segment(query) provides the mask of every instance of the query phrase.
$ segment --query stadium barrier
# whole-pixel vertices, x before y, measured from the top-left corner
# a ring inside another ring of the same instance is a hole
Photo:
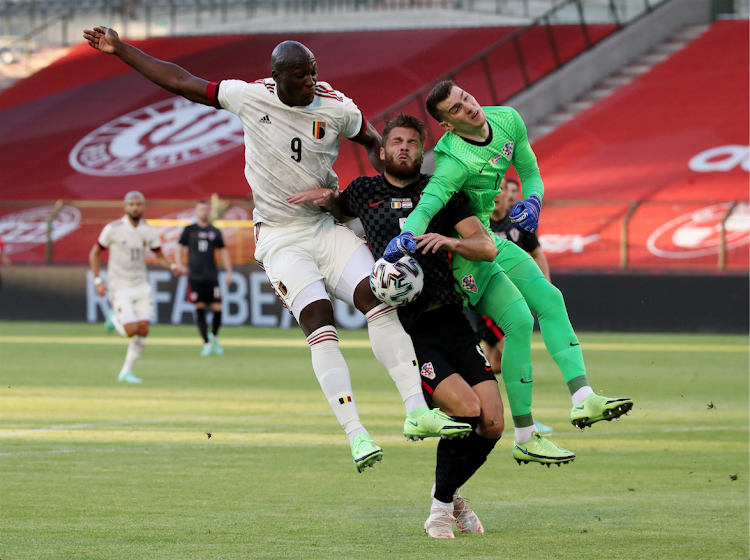
[[[497,106],[503,104],[611,35],[633,23],[669,0],[646,0],[641,4],[618,3],[610,0],[603,5],[582,0],[563,0],[525,26],[521,27],[502,37],[493,44],[369,120],[380,130],[388,119],[400,112],[418,116],[428,125],[427,150],[444,134],[436,121],[428,116],[425,107],[426,96],[437,83],[444,80],[452,80],[485,104]],[[363,148],[354,142],[343,142],[341,151],[348,156],[352,151],[360,174],[367,174],[367,156]]]
[[[750,265],[750,204],[746,201],[688,201],[664,200],[633,201],[601,200],[597,201],[547,199],[545,203],[543,218],[538,233],[544,251],[553,270],[642,270],[693,273],[699,271],[746,273]],[[0,202],[0,236],[12,261],[27,264],[83,264],[88,262],[88,252],[105,225],[123,215],[122,201]],[[214,223],[223,230],[225,242],[234,265],[252,264],[255,246],[249,201],[241,199],[218,200],[215,196],[214,208],[221,208],[221,219]],[[175,258],[182,229],[194,219],[194,200],[149,200],[145,215],[147,222],[160,230],[164,252],[170,260]],[[153,263],[153,255],[148,253],[148,262]]]
[[[553,272],[553,283],[559,287],[564,295],[572,323],[578,331],[741,333],[748,333],[747,309],[749,305],[750,283],[747,275],[659,275],[636,273],[614,274],[564,274]],[[109,307],[108,298],[96,295],[92,272],[82,266],[31,266],[2,268],[2,287],[0,291],[0,320],[102,322]],[[220,276],[224,303],[223,320],[224,325],[249,325],[267,327],[294,328],[297,324],[275,295],[263,271],[256,265],[236,267],[232,286],[226,286],[224,272]],[[155,321],[161,324],[190,324],[194,322],[193,305],[187,301],[187,278],[176,278],[166,269],[151,269],[148,274],[155,301]],[[338,327],[348,329],[365,327],[366,322],[361,313],[336,300],[335,315]]]

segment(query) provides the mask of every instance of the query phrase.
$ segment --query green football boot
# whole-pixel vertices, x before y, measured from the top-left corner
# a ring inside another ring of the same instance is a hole
[[[534,431],[530,439],[522,444],[514,442],[512,453],[514,459],[521,465],[521,463],[537,462],[548,467],[552,464],[566,464],[574,460],[575,454],[554,444],[548,440],[537,431]]]
[[[550,426],[548,426],[538,421],[534,420],[534,424],[538,432],[544,436],[551,434],[555,430]]]
[[[213,351],[213,346],[211,342],[207,342],[203,344],[202,349],[200,354],[202,357],[206,357],[211,355]]]
[[[106,332],[109,333],[113,332],[115,328],[113,321],[113,317],[115,316],[115,311],[112,309],[110,309],[104,323],[104,327]]]
[[[118,374],[118,382],[124,382],[129,383],[138,384],[142,383],[142,379],[135,376],[130,372],[126,372]]]
[[[430,410],[421,416],[414,419],[406,418],[403,433],[408,440],[415,441],[430,437],[439,437],[446,439],[468,436],[472,429],[471,425],[461,422],[457,422],[437,408]]]
[[[222,346],[221,346],[217,337],[212,333],[208,333],[209,342],[210,342],[212,346],[213,353],[219,355],[223,355],[224,351]]]
[[[383,453],[382,449],[374,443],[369,434],[364,433],[355,437],[351,444],[352,456],[354,462],[357,469],[360,473],[367,467],[371,468],[374,463],[382,461]]]
[[[581,430],[599,421],[604,420],[610,421],[613,419],[619,420],[620,415],[627,415],[634,405],[632,399],[626,398],[609,398],[591,393],[578,406],[573,406],[570,418],[573,425]]]

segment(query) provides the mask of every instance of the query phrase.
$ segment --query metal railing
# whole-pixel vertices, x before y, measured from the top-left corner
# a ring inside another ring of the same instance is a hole
[[[538,233],[543,250],[553,268],[625,270],[720,271],[747,272],[750,240],[750,203],[746,201],[626,201],[608,200],[598,201],[549,199],[545,202]],[[105,225],[123,215],[122,201],[0,202],[0,235],[15,263],[85,264],[89,251]],[[216,217],[216,225],[223,228],[225,241],[234,264],[252,263],[255,246],[250,201],[243,199],[220,199],[213,196],[213,206],[222,210]],[[159,228],[165,252],[173,257],[182,228],[193,220],[194,201],[178,200],[149,200],[145,218],[152,226]]]
[[[607,18],[591,24],[586,17],[587,10],[591,5],[602,6],[583,0],[565,0],[527,25],[511,32],[474,56],[380,113],[370,120],[377,128],[400,111],[420,117],[428,126],[427,148],[433,147],[443,132],[435,121],[427,113],[425,107],[426,96],[437,83],[444,80],[452,80],[471,93],[483,104],[500,105],[546,76],[557,70],[607,37],[628,25],[668,0],[641,0],[641,11],[632,11],[628,14],[623,13],[623,4],[613,0],[607,0]],[[358,144],[348,143],[347,149],[354,151],[362,175],[368,171],[363,149]]]

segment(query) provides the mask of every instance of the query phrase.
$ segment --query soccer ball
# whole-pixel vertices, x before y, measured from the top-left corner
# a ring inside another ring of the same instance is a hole
[[[424,275],[421,267],[415,259],[410,256],[405,256],[395,263],[390,263],[381,258],[374,265],[370,278],[370,286],[375,296],[381,301],[395,307],[405,305],[412,302],[422,291],[424,284]]]

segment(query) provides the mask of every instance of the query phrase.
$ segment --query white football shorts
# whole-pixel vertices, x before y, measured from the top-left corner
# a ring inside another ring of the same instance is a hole
[[[355,253],[363,257],[355,259],[359,264],[356,271],[347,270],[347,284],[356,283],[369,276],[373,261],[364,241],[347,227],[337,223],[330,214],[326,214],[319,220],[311,224],[277,227],[260,224],[256,231],[256,243],[255,258],[263,267],[274,290],[289,310],[295,311],[294,301],[303,289],[321,280],[327,292],[345,301],[351,298],[352,294],[339,293],[342,276]],[[353,271],[358,278],[349,278]],[[368,258],[364,258],[366,251]],[[364,250],[358,251],[362,246]]]
[[[111,305],[115,312],[118,319],[123,325],[133,323],[145,321],[152,322],[154,314],[154,301],[150,284],[146,283],[142,283],[135,286],[116,290],[111,295]]]

